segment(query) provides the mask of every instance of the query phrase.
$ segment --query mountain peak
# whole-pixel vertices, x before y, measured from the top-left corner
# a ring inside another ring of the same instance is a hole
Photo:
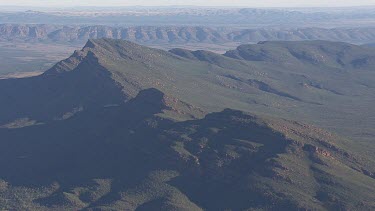
[[[103,59],[103,61],[115,60],[119,59],[121,60],[136,61],[144,63],[149,63],[155,61],[159,59],[163,56],[172,56],[173,54],[162,50],[144,46],[135,43],[130,41],[124,40],[113,39],[105,38],[95,39],[89,40],[83,49],[83,51],[91,51],[95,53],[98,57]]]
[[[124,57],[125,55],[129,55],[133,52],[138,52],[138,56],[142,51],[142,46],[136,44],[128,41],[120,40],[116,40],[103,38],[101,39],[89,39],[81,50],[77,50],[68,58],[64,60],[59,62],[51,68],[44,73],[44,75],[55,75],[60,73],[67,72],[74,70],[82,61],[95,61],[99,62],[99,58],[102,58],[106,56],[112,57]],[[124,52],[128,52],[127,54]]]
[[[94,48],[96,46],[95,39],[89,39],[84,46],[83,49],[88,48]]]

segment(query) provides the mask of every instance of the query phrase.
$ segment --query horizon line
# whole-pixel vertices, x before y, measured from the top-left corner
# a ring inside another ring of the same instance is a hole
[[[0,4],[0,6],[4,7],[23,8],[28,8],[26,7],[33,8],[78,8],[76,7],[83,8],[123,8],[138,7],[153,8],[168,7],[173,8],[178,7],[187,8],[191,7],[204,8],[292,8],[328,8],[352,8],[371,7],[375,7],[375,4],[361,5],[353,5],[333,6],[335,5],[329,6],[323,6],[325,5],[317,6],[319,5],[313,6],[301,6],[296,5],[294,6],[259,6],[261,5],[255,6],[248,6],[242,5],[238,6],[220,5],[209,5],[205,6],[197,5],[116,5],[110,5],[106,6],[96,5],[68,5],[70,6],[64,5],[41,5],[37,6],[31,5],[14,5]]]

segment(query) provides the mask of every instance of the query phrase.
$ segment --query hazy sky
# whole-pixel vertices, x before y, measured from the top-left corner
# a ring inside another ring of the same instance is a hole
[[[131,6],[135,5],[152,6],[179,5],[188,5],[211,6],[236,6],[259,7],[280,7],[323,6],[321,7],[327,6],[331,7],[336,6],[338,7],[343,6],[354,6],[375,5],[375,0],[0,0],[0,5],[29,6]]]

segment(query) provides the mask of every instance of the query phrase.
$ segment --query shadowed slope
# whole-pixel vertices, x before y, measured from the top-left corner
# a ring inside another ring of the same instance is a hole
[[[359,208],[371,208],[375,186],[374,179],[367,173],[373,171],[356,159],[356,157],[335,145],[340,139],[325,131],[309,126],[283,120],[264,119],[238,111],[227,109],[221,112],[209,114],[203,119],[175,123],[154,115],[167,108],[164,101],[165,95],[157,89],[143,90],[138,96],[126,103],[111,107],[85,110],[68,119],[48,124],[16,129],[0,129],[1,140],[0,167],[4,186],[0,195],[5,198],[12,198],[18,193],[25,207],[51,210],[58,209],[106,209],[133,210],[137,209],[194,210],[240,209],[259,208],[267,209],[278,208],[290,209]],[[3,209],[21,209],[14,199],[1,205]],[[31,189],[35,192],[28,195],[29,201],[21,196]],[[347,190],[354,194],[347,194]]]
[[[97,63],[97,59],[93,54],[89,53],[77,66],[74,71],[70,71],[65,74],[52,75],[47,72],[43,75],[29,78],[1,80],[0,85],[1,90],[0,95],[1,102],[7,102],[1,104],[0,124],[8,123],[21,118],[26,118],[39,122],[43,122],[63,118],[65,114],[90,107],[98,107],[110,104],[118,104],[124,101],[127,97],[121,92],[121,87],[110,77],[110,73]]]

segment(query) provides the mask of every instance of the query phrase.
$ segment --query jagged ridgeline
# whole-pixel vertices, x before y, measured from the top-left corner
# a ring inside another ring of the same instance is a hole
[[[331,29],[312,27],[292,27],[274,28],[270,27],[266,28],[261,27],[244,29],[238,28],[234,28],[198,26],[138,26],[128,27],[99,25],[87,26],[54,25],[50,24],[0,24],[0,40],[7,41],[45,42],[64,43],[84,43],[89,39],[107,38],[128,40],[139,43],[146,44],[164,44],[191,44],[195,43],[208,44],[241,43],[257,42],[267,40],[299,41],[304,40],[326,40],[339,41],[362,44],[372,43],[375,39],[375,27],[341,28],[331,28]]]
[[[243,45],[222,55],[206,51],[192,51],[181,49],[166,51],[141,46],[127,41],[100,39],[89,41],[84,48],[39,76],[29,78],[0,80],[0,209],[9,210],[220,210],[274,209],[295,210],[370,210],[375,209],[375,164],[373,140],[374,134],[374,79],[375,51],[371,48],[342,43],[319,41],[289,42],[263,42],[253,45]]]

